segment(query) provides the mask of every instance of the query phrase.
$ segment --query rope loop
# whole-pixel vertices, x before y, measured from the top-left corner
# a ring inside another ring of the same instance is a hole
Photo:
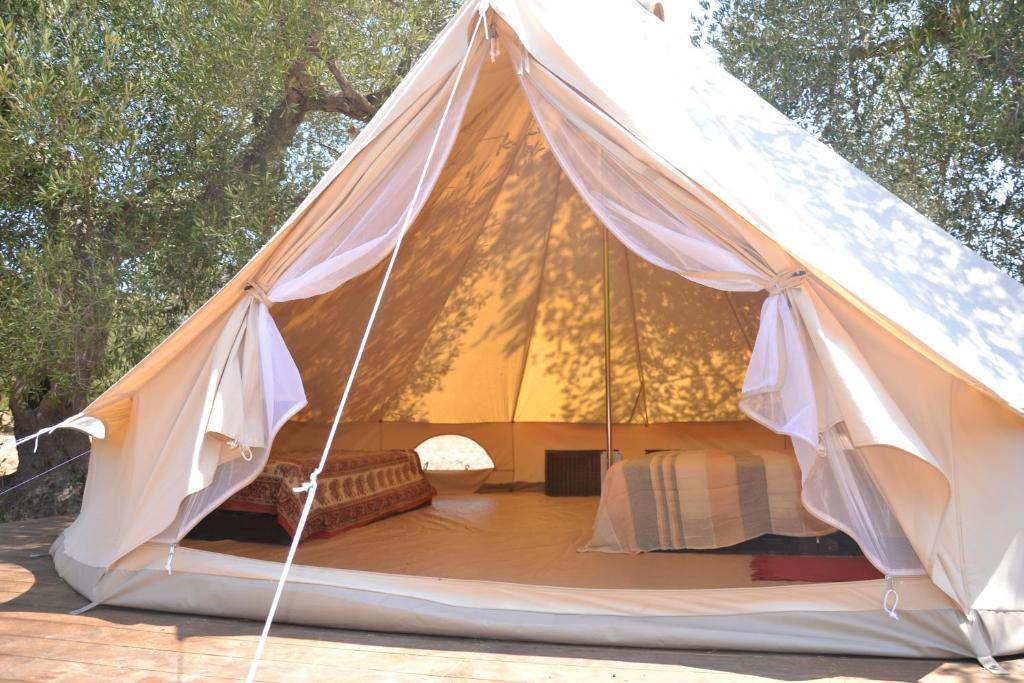
[[[173,561],[177,543],[175,542],[170,544],[167,558],[165,564],[165,568],[168,575],[172,574]]]
[[[899,602],[899,592],[895,589],[892,577],[886,577],[888,588],[883,597],[882,606],[887,615],[896,620],[899,620],[897,609]]]
[[[38,449],[39,439],[42,436],[51,434],[57,430],[66,426],[69,419],[41,429],[34,433],[15,440],[14,446],[16,447],[29,441],[34,441],[33,453],[36,453]]]
[[[252,450],[250,446],[241,443],[234,439],[230,439],[226,444],[229,448],[238,449],[242,458],[247,462],[251,462],[253,458]]]

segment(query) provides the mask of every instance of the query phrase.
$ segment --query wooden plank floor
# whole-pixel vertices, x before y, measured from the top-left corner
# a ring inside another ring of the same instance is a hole
[[[928,681],[1007,681],[1008,677],[991,677],[975,663],[700,651],[677,651],[567,646],[374,633],[279,625],[273,630],[259,678],[268,681],[387,681],[423,683],[441,681],[591,681],[595,683],[631,681],[809,681],[813,680]],[[67,613],[86,602],[57,576],[46,548],[69,520],[55,518],[0,525],[0,674],[1,680],[66,681],[231,681],[243,679],[261,625],[256,622],[102,607],[76,617]],[[1015,679],[1024,680],[1024,658],[1003,662]]]

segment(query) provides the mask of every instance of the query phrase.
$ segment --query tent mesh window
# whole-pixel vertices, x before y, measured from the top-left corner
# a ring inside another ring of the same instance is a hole
[[[599,496],[601,492],[601,450],[546,450],[545,455],[545,494],[551,496]]]

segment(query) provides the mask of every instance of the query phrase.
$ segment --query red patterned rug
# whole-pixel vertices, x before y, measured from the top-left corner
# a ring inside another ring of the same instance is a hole
[[[837,582],[867,580],[884,578],[865,557],[806,556],[788,555],[755,555],[751,562],[752,580],[760,581]]]

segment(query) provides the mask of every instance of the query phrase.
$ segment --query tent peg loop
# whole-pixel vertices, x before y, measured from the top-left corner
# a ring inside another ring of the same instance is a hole
[[[242,458],[247,462],[251,462],[253,458],[252,450],[250,446],[241,443],[234,439],[232,439],[227,442],[227,446],[231,448],[238,449]]]
[[[887,615],[896,620],[899,620],[897,609],[899,602],[899,594],[894,585],[894,579],[890,576],[886,576],[886,581],[888,588],[883,597],[882,606]]]
[[[94,608],[100,604],[99,601],[93,601],[79,608],[69,611],[68,614],[77,616],[82,614]]]
[[[169,546],[168,555],[165,564],[165,568],[168,575],[172,575],[172,569],[173,561],[177,543],[173,541]]]
[[[991,655],[982,655],[977,658],[977,660],[981,666],[985,668],[990,674],[1001,676],[1008,676],[1009,672]]]

